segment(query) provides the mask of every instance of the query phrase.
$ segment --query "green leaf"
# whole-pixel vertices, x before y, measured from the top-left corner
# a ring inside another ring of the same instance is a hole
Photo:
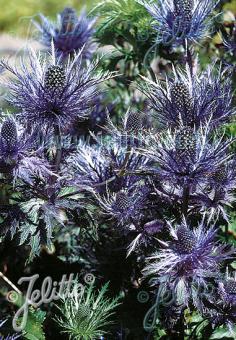
[[[211,339],[235,339],[236,337],[236,327],[235,327],[233,332],[234,333],[230,332],[230,330],[225,327],[220,327],[216,329],[210,338]]]
[[[29,313],[27,322],[26,326],[24,330],[23,336],[25,339],[34,340],[45,340],[45,335],[43,331],[43,323],[46,317],[46,312],[44,312],[41,310],[35,310],[32,308],[30,308],[30,312]]]

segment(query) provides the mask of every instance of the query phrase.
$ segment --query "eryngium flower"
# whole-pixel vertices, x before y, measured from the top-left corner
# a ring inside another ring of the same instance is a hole
[[[21,62],[20,66],[13,67],[4,61],[0,62],[3,67],[11,72],[14,78],[10,80],[8,86],[10,91],[9,102],[20,110],[22,119],[27,122],[30,126],[37,125],[51,127],[60,126],[60,128],[64,128],[77,118],[83,119],[87,117],[93,107],[96,98],[100,92],[98,85],[112,76],[109,72],[104,73],[101,71],[96,72],[98,60],[91,63],[84,69],[81,64],[82,52],[81,50],[72,61],[68,60],[66,63],[62,64],[55,58],[54,49],[53,49],[50,63],[46,57],[31,51],[29,57],[29,63],[24,58]]]
[[[4,120],[1,126],[0,133],[0,172],[9,174],[13,175],[14,179],[18,177],[30,182],[32,176],[38,175],[36,176],[44,177],[50,173],[49,168],[48,162],[44,159],[40,157],[41,153],[39,147],[37,147],[37,138],[36,134],[29,135],[26,131],[19,126],[13,118],[9,117]]]
[[[216,233],[216,229],[206,226],[202,223],[192,231],[185,221],[174,229],[171,225],[170,232],[173,240],[166,242],[160,242],[164,247],[148,258],[148,264],[144,270],[144,276],[154,276],[154,281],[161,286],[164,291],[167,289],[172,291],[173,299],[181,303],[187,304],[191,298],[193,293],[201,287],[206,287],[210,278],[218,276],[218,272],[221,262],[232,257],[234,251],[221,244],[215,240]]]
[[[119,304],[120,297],[118,297],[111,299],[108,294],[108,283],[104,284],[97,293],[93,284],[89,284],[81,289],[79,282],[74,280],[74,283],[68,291],[68,293],[62,295],[61,303],[58,307],[59,313],[56,315],[55,320],[60,327],[63,334],[71,339],[105,339],[106,335],[106,329],[113,323],[112,316],[114,316],[115,310]]]
[[[105,195],[96,195],[97,201],[104,214],[111,218],[115,219],[118,225],[126,225],[128,228],[129,224],[130,224],[140,220],[142,216],[142,212],[145,208],[145,204],[147,200],[147,191],[145,186],[137,185],[125,190],[121,190],[115,193],[108,192],[105,197]]]
[[[57,17],[56,23],[54,23],[49,20],[44,16],[40,14],[41,23],[33,22],[41,34],[40,41],[48,48],[50,48],[52,41],[53,41],[57,55],[63,58],[63,59],[82,49],[83,47],[82,56],[83,59],[90,59],[95,49],[95,44],[93,40],[94,26],[96,19],[92,18],[88,18],[85,10],[82,11],[79,17],[73,8],[65,8]]]
[[[235,336],[236,310],[236,275],[232,278],[227,272],[226,277],[218,280],[218,287],[216,286],[214,290],[210,294],[206,294],[203,300],[204,304],[203,312],[204,316],[208,318],[215,327],[222,326],[222,325],[227,326],[234,336]]]
[[[195,190],[197,185],[205,185],[211,175],[218,171],[220,164],[227,163],[232,156],[229,152],[229,147],[233,140],[223,140],[223,136],[219,138],[212,138],[209,133],[209,128],[201,128],[197,131],[188,127],[183,127],[172,132],[168,130],[157,135],[149,135],[149,140],[146,140],[146,146],[139,151],[149,159],[149,165],[152,161],[159,166],[149,166],[146,170],[149,174],[152,173],[158,177],[161,185],[165,186],[169,185],[172,191],[179,186],[182,188],[186,185],[188,185]]]
[[[207,211],[209,216],[209,220],[211,220],[215,217],[218,218],[221,214],[225,220],[228,220],[227,210],[226,207],[231,206],[231,204],[235,199],[233,193],[235,189],[236,185],[236,175],[235,160],[232,161],[228,161],[219,165],[220,166],[213,171],[210,171],[206,176],[205,182],[199,187],[193,195],[192,200],[194,206],[199,208],[203,212]]]
[[[149,3],[143,0],[140,0],[154,19],[153,26],[157,33],[157,43],[162,43],[166,45],[174,45],[183,44],[185,40],[194,41],[201,39],[207,32],[211,26],[212,21],[211,18],[211,14],[218,1],[214,0],[166,0]]]
[[[212,126],[216,126],[228,119],[233,113],[231,106],[232,100],[231,79],[228,69],[219,68],[218,70],[213,67],[209,67],[205,72],[201,73],[196,71],[191,75],[187,65],[185,72],[174,69],[172,77],[167,77],[166,81],[156,79],[156,83],[144,77],[144,82],[139,85],[142,92],[146,95],[149,100],[149,107],[154,111],[154,115],[162,126],[175,127],[181,125],[185,125],[198,128],[202,122],[203,124],[210,119]]]
[[[124,126],[126,131],[132,133],[139,133],[142,129],[143,125],[142,121],[143,119],[142,115],[138,112],[129,112],[126,117]]]
[[[66,160],[65,177],[71,177],[71,182],[75,184],[87,186],[88,190],[95,191],[102,193],[106,192],[107,187],[113,192],[116,192],[130,187],[131,185],[140,180],[140,177],[135,175],[119,176],[119,174],[125,162],[126,156],[126,150],[118,144],[103,145],[95,145],[91,146],[83,143],[79,144],[76,152],[74,153]],[[146,162],[145,157],[139,156],[132,152],[126,164],[126,170],[133,172]]]
[[[123,117],[121,126],[114,125],[108,113],[106,119],[106,124],[104,128],[112,137],[116,142],[121,144],[122,146],[127,148],[140,146],[141,141],[142,143],[142,138],[146,131],[146,127],[144,123],[145,122],[144,118],[144,114],[138,111],[132,111],[128,110]]]

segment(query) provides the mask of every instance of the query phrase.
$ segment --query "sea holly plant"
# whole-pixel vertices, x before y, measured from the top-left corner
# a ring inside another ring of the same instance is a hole
[[[223,123],[232,115],[233,111],[232,105],[231,80],[229,74],[230,70],[226,68],[214,66],[209,66],[203,72],[199,72],[199,67],[197,64],[188,66],[182,69],[174,68],[172,73],[164,83],[162,79],[157,78],[154,82],[147,78],[144,78],[144,82],[140,82],[140,90],[147,96],[149,100],[148,104],[159,123],[166,127],[177,127],[182,124],[196,129],[201,125],[210,123],[213,127]]]
[[[89,12],[66,8],[58,14],[56,22],[51,21],[44,12],[35,22],[36,37],[44,46],[41,51],[30,50],[16,61],[1,59],[0,66],[4,73],[2,80],[6,110],[0,118],[0,232],[4,269],[8,271],[8,260],[11,247],[21,252],[18,261],[26,262],[26,273],[38,271],[57,277],[64,271],[76,271],[79,283],[91,274],[95,282],[84,290],[83,295],[60,300],[57,310],[51,302],[45,307],[45,338],[99,339],[215,339],[224,336],[235,339],[236,305],[235,260],[236,256],[235,235],[229,227],[234,215],[236,180],[235,138],[228,133],[234,117],[234,63],[229,63],[228,49],[233,59],[233,31],[226,32],[222,45],[223,50],[213,53],[213,37],[220,23],[215,20],[219,15],[218,0],[170,0],[161,1],[121,0],[106,0],[99,3]],[[210,66],[206,62],[208,53],[215,56]]]
[[[113,322],[109,319],[114,314],[114,310],[119,304],[119,298],[110,299],[106,296],[108,288],[108,284],[104,285],[99,292],[95,292],[93,285],[88,286],[75,292],[76,282],[74,286],[72,294],[68,297],[62,299],[58,306],[58,311],[55,320],[61,328],[64,334],[68,334],[70,339],[78,339],[82,338],[88,340],[101,337],[107,332],[102,330]]]
[[[13,76],[8,85],[10,90],[9,103],[17,108],[20,112],[20,118],[28,124],[35,126],[39,125],[43,128],[63,128],[72,122],[77,118],[83,119],[88,115],[89,111],[93,106],[96,98],[100,92],[98,85],[113,76],[107,71],[103,72],[97,68],[98,64],[97,60],[92,61],[86,68],[82,64],[82,48],[73,59],[68,59],[67,63],[62,63],[61,59],[56,57],[55,52],[55,47],[52,43],[52,49],[49,57],[38,54],[31,49],[29,59],[29,65],[26,67],[26,60],[22,59],[20,66],[14,67],[8,62],[2,61],[1,66],[10,72]]]
[[[60,195],[63,180],[60,171],[64,156],[73,149],[73,142],[68,150],[64,151],[67,146],[62,138],[64,130],[77,119],[83,120],[93,109],[95,100],[101,91],[99,84],[112,77],[112,73],[97,70],[98,60],[93,61],[84,69],[81,63],[82,49],[72,60],[68,59],[65,65],[56,56],[53,44],[51,54],[43,56],[30,50],[28,67],[22,58],[20,67],[12,67],[9,62],[2,61],[2,66],[13,75],[8,84],[10,89],[9,104],[20,110],[15,119],[7,118],[2,122],[1,131],[1,167],[6,181],[10,186],[6,195],[6,200],[11,200],[13,192],[19,197],[13,199],[19,201],[18,208],[18,215],[7,216],[7,221],[14,220],[14,227],[9,226],[9,230],[16,232],[16,224],[22,228],[21,243],[31,238],[30,242],[39,245],[39,239],[49,246],[52,224],[63,223],[67,219],[63,215],[63,207],[67,206],[73,209],[73,204],[70,199],[65,201]],[[27,198],[22,198],[25,188],[28,188]]]
[[[93,34],[95,30],[94,25],[96,21],[96,18],[88,18],[85,10],[81,11],[80,15],[78,17],[76,10],[72,8],[66,8],[59,14],[58,14],[56,22],[51,22],[48,18],[41,14],[39,16],[40,22],[34,21],[34,23],[39,33],[39,39],[45,47],[50,49],[52,40],[53,41],[57,55],[64,59],[78,52],[83,48],[82,56],[84,60],[90,59],[95,51],[96,46],[95,42],[93,38]]]
[[[192,41],[196,41],[205,35],[211,24],[211,18],[214,7],[217,5],[217,1],[213,0],[205,0],[201,1],[189,0],[170,0],[151,2],[146,2],[141,0],[139,3],[143,3],[145,7],[154,19],[153,26],[157,33],[157,41],[167,45],[172,44],[183,44],[185,40]]]

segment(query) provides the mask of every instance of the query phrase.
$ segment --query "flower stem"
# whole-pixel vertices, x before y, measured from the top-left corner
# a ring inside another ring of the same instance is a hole
[[[55,127],[56,149],[57,148],[56,152],[55,161],[55,170],[58,171],[60,166],[62,154],[62,150],[61,135],[60,127],[57,124]]]
[[[190,192],[189,187],[188,185],[185,185],[183,189],[183,195],[182,208],[182,212],[184,216],[186,216],[188,211],[189,196]]]

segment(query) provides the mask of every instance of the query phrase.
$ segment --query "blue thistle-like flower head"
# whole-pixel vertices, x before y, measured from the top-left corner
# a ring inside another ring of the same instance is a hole
[[[236,304],[236,280],[232,278],[228,278],[219,283],[219,290],[220,294],[224,297],[225,302],[229,303],[230,304]]]
[[[29,63],[22,59],[21,66],[13,68],[6,61],[0,62],[3,67],[11,72],[14,77],[8,84],[10,92],[9,98],[9,102],[17,108],[21,113],[21,117],[25,122],[31,126],[37,125],[50,128],[57,126],[63,129],[77,118],[83,119],[88,116],[94,105],[94,102],[100,92],[98,85],[105,80],[112,76],[108,73],[96,72],[98,61],[92,62],[84,69],[81,64],[81,51],[71,63],[70,59],[66,64],[61,64],[55,57],[53,47],[52,52],[51,61],[44,57],[31,51],[29,58]]]
[[[112,139],[119,143],[123,147],[131,148],[135,148],[141,145],[142,139],[144,136],[147,129],[147,124],[145,124],[145,116],[142,112],[136,111],[127,110],[123,118],[120,126],[114,125],[108,113],[106,119],[106,124],[104,128],[112,137]]]
[[[139,112],[135,111],[130,111],[132,112],[128,112],[125,118],[124,127],[126,131],[130,133],[134,133],[139,134],[143,127],[143,118],[141,114]]]
[[[143,165],[142,172],[148,176],[152,175],[152,178],[158,197],[164,197],[167,199],[166,203],[172,205],[173,201],[182,208],[185,197],[184,189],[187,185],[188,191],[188,209],[195,214],[196,212],[207,213],[209,219],[222,216],[227,220],[226,206],[230,206],[234,200],[233,191],[236,185],[235,178],[235,160],[233,160],[233,155],[230,151],[231,139],[224,139],[224,135],[220,136],[212,136],[209,126],[196,130],[189,127],[183,127],[174,131],[167,131],[157,134],[149,134],[149,138],[144,138],[145,146],[138,151],[148,159],[148,166]]]
[[[71,182],[81,185],[85,185],[91,191],[102,193],[106,192],[107,188],[113,192],[118,192],[123,189],[127,189],[140,179],[139,176],[132,175],[126,176],[120,176],[118,175],[124,163],[126,150],[118,144],[100,145],[99,144],[91,146],[85,143],[80,143],[78,146],[77,151],[72,154],[66,161],[68,168],[66,168],[66,173],[68,177],[68,170],[72,181]],[[132,153],[126,165],[126,169],[132,171],[138,169],[140,165],[145,163],[146,161],[145,157],[139,156],[134,153]]]
[[[184,128],[177,131],[175,138],[175,145],[176,155],[180,162],[185,159],[189,159],[194,160],[196,156],[197,140],[197,135],[193,128],[185,127]]]
[[[200,1],[196,0],[167,0],[161,1],[159,0],[151,4],[145,1],[138,1],[143,4],[154,19],[153,27],[157,32],[157,42],[166,45],[176,45],[183,44],[185,40],[194,41],[201,39],[204,36],[211,26],[211,14],[218,1],[212,0],[204,0]]]
[[[162,127],[166,128],[166,126],[173,128],[183,125],[196,128],[210,120],[212,127],[215,127],[228,119],[232,116],[233,112],[231,105],[232,99],[231,78],[228,69],[219,68],[217,71],[214,66],[201,73],[195,69],[192,76],[187,65],[185,71],[173,69],[173,76],[167,77],[166,81],[156,79],[156,83],[144,77],[144,82],[139,85],[140,89],[147,97],[149,101],[149,106],[153,111],[154,116],[157,118]]]
[[[129,195],[124,191],[123,190],[116,193],[114,202],[113,207],[118,210],[118,211],[122,213],[127,210],[129,209],[131,203]]]
[[[124,226],[128,228],[130,223],[136,223],[141,220],[142,216],[142,212],[145,208],[145,204],[147,200],[147,191],[145,187],[137,184],[129,188],[124,190],[123,189],[115,193],[106,193],[106,195],[96,195],[97,201],[100,207],[106,215],[116,220],[117,224]]]
[[[209,220],[214,218],[214,217],[218,218],[220,214],[226,220],[228,220],[227,210],[224,208],[227,206],[231,206],[231,205],[235,199],[233,193],[235,189],[236,185],[235,175],[235,160],[229,160],[220,164],[214,169],[210,169],[209,173],[206,176],[205,181],[203,181],[202,185],[197,188],[195,193],[193,196],[193,202],[194,206],[199,208],[201,211],[208,212]]]
[[[234,273],[234,276],[229,275],[228,270],[225,276],[218,279],[215,285],[215,289],[210,293],[205,295],[203,301],[203,306],[202,312],[204,316],[208,318],[214,327],[223,326],[227,326],[232,335],[235,336],[235,329],[234,331],[236,320],[236,273]]]
[[[17,128],[16,124],[14,120],[10,118],[7,118],[3,123],[1,127],[0,137],[1,153],[6,156],[6,158],[17,153],[19,149],[18,140],[18,135]]]
[[[206,182],[210,175],[211,174],[216,172],[221,164],[228,163],[229,159],[232,155],[229,151],[229,147],[233,140],[223,141],[223,136],[220,138],[212,138],[208,127],[201,128],[197,131],[188,127],[183,127],[174,131],[166,131],[157,135],[149,135],[149,140],[145,142],[147,145],[139,151],[149,159],[149,165],[152,161],[159,166],[152,166],[150,165],[147,171],[155,173],[162,183],[170,186],[172,191],[179,186],[179,188],[183,188],[186,184],[191,186],[195,190],[197,185],[201,185]]]
[[[50,48],[52,41],[53,41],[57,55],[63,59],[79,51],[83,48],[82,55],[82,59],[91,59],[92,55],[95,51],[96,45],[93,40],[94,26],[96,19],[92,18],[88,18],[85,10],[82,11],[79,17],[73,8],[66,8],[58,15],[56,23],[51,22],[44,16],[42,14],[40,15],[41,23],[34,22],[41,35],[40,40],[46,47]]]
[[[13,118],[9,117],[3,121],[0,130],[0,172],[9,174],[13,175],[14,179],[18,177],[23,179],[27,181],[31,181],[31,177],[35,175],[42,177],[50,174],[49,165],[47,161],[40,156],[41,152],[37,142],[37,135],[34,133],[28,134],[26,130],[21,127]]]
[[[145,276],[155,275],[156,283],[163,285],[164,289],[171,289],[176,300],[182,303],[188,303],[192,296],[192,292],[202,286],[206,286],[209,279],[213,277],[218,277],[218,272],[220,264],[225,260],[230,258],[234,252],[225,245],[219,244],[215,239],[216,233],[215,229],[204,226],[203,221],[195,230],[190,229],[185,220],[181,225],[176,228],[170,227],[172,240],[168,242],[160,242],[164,247],[148,258],[148,264],[144,270]]]

